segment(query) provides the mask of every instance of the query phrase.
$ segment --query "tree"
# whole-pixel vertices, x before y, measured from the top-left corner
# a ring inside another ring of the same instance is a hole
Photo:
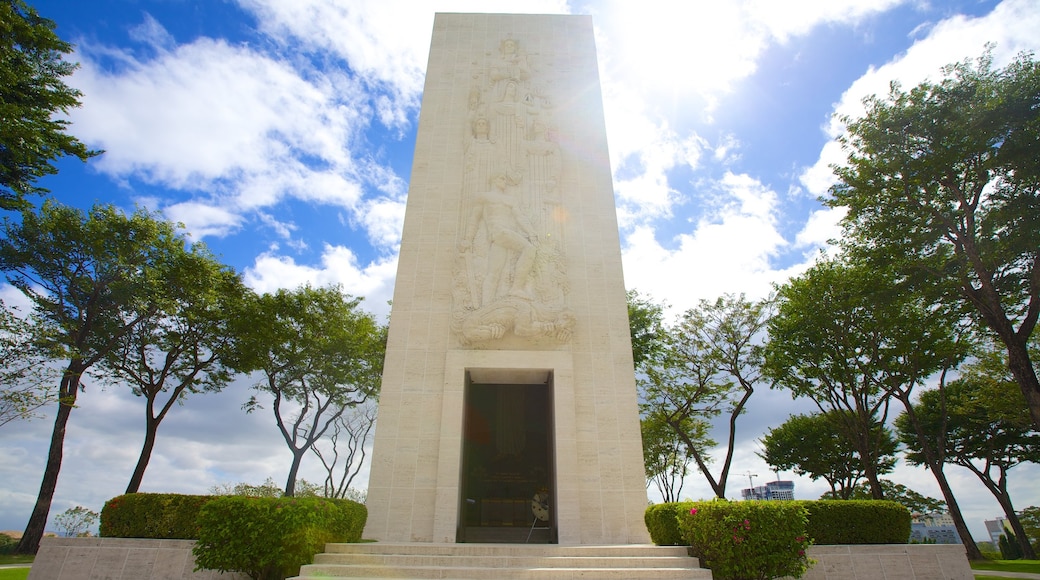
[[[763,450],[759,455],[775,470],[792,471],[797,474],[808,476],[812,480],[823,478],[831,487],[831,498],[849,499],[863,475],[863,462],[846,432],[847,419],[839,416],[842,411],[829,411],[825,413],[792,416],[778,427],[769,430],[762,438]],[[876,423],[873,428],[880,432],[871,435],[871,439],[880,442],[878,448],[878,474],[889,473],[894,467],[897,444],[890,430]]]
[[[1018,512],[1018,517],[1027,538],[1032,544],[1034,551],[1040,550],[1040,507],[1033,506],[1029,506]]]
[[[1035,554],[1012,503],[1007,486],[1008,470],[1023,462],[1040,462],[1040,434],[1033,430],[1031,420],[1020,391],[1008,373],[990,374],[987,369],[998,366],[991,363],[968,367],[962,377],[947,384],[943,392],[935,390],[922,392],[913,409],[927,437],[944,442],[943,456],[946,462],[966,468],[977,476],[998,501],[1021,547],[1021,553],[1028,559],[1035,559]],[[922,464],[924,460],[917,432],[907,425],[908,414],[895,419],[901,440],[907,447],[906,458],[912,464]]]
[[[738,297],[728,295],[711,302],[702,299],[697,308],[686,311],[672,327],[666,329],[663,344],[642,367],[646,375],[639,379],[643,397],[643,416],[670,426],[692,456],[718,497],[724,498],[730,468],[735,448],[736,424],[759,379],[762,359],[761,332],[765,326],[770,306],[769,302],[750,302],[742,295]],[[688,429],[699,421],[723,414],[727,413],[727,451],[717,480],[708,468],[709,458],[702,446]]]
[[[792,279],[779,290],[777,313],[770,322],[765,369],[776,387],[789,389],[794,397],[805,396],[813,400],[821,411],[840,411],[845,430],[859,454],[873,499],[884,498],[877,467],[879,443],[874,425],[885,423],[893,396],[909,408],[909,397],[926,379],[950,368],[962,358],[963,347],[958,341],[954,323],[957,313],[929,307],[890,270],[846,256],[819,262],[801,276]],[[931,457],[927,463],[938,483],[970,559],[981,558],[942,470],[943,464],[926,441],[924,445]]]
[[[236,365],[241,372],[261,371],[263,378],[254,388],[273,397],[272,409],[279,429],[293,456],[285,488],[285,496],[294,496],[296,478],[303,457],[348,408],[354,407],[378,395],[385,349],[386,331],[373,317],[359,310],[360,298],[345,297],[338,287],[313,288],[306,286],[292,291],[284,290],[247,299],[244,315],[237,317],[242,324],[235,332],[239,343]],[[263,408],[255,394],[245,405],[247,413]]]
[[[909,488],[902,484],[898,484],[886,479],[881,479],[881,485],[886,499],[898,502],[906,507],[911,513],[926,514],[938,513],[946,511],[946,505],[943,501],[923,495]],[[853,488],[847,497],[838,498],[829,492],[824,494],[820,499],[840,499],[863,500],[871,499],[871,492],[868,485],[861,483]]]
[[[141,302],[136,305],[140,311],[130,312],[129,316],[140,319],[139,323],[117,339],[117,344],[100,363],[104,373],[130,386],[135,395],[145,398],[145,435],[138,461],[125,492],[136,493],[140,487],[154,447],[159,426],[175,403],[182,404],[189,394],[220,391],[234,376],[224,361],[231,355],[232,335],[228,324],[240,306],[246,291],[238,275],[231,269],[221,264],[200,244],[194,244],[190,250],[179,255],[167,270],[164,307],[158,308],[150,302]]]
[[[661,349],[665,334],[665,330],[663,322],[663,313],[664,305],[654,303],[651,297],[645,297],[635,290],[630,290],[627,294],[627,302],[630,332],[634,365],[637,370],[646,362],[652,359]]]
[[[940,82],[924,82],[907,92],[894,83],[886,97],[872,96],[864,100],[866,111],[862,118],[843,117],[847,134],[840,140],[848,156],[847,165],[834,167],[840,182],[832,188],[827,205],[846,208],[843,242],[848,251],[865,257],[872,265],[895,268],[934,303],[960,302],[997,336],[1006,351],[1009,369],[1026,399],[1034,425],[1040,430],[1040,384],[1027,347],[1040,315],[1040,67],[1026,52],[1002,69],[994,69],[989,50],[973,64],[969,61],[946,66]]]
[[[641,420],[641,432],[646,473],[648,478],[647,486],[653,483],[657,488],[664,502],[679,502],[685,478],[689,472],[689,466],[692,456],[684,441],[677,437],[671,426],[660,421],[658,417],[651,416]],[[716,443],[708,437],[709,423],[691,418],[682,431],[702,450],[711,449]]]
[[[18,553],[36,553],[45,528],[61,464],[66,426],[81,389],[83,376],[120,345],[120,340],[140,322],[161,309],[170,265],[185,252],[185,240],[175,233],[173,225],[141,210],[128,216],[111,206],[95,206],[86,216],[80,210],[46,202],[38,213],[24,211],[19,222],[5,218],[0,246],[0,268],[7,272],[8,281],[33,302],[36,322],[41,325],[46,341],[40,345],[42,350],[64,366],[57,389],[57,407],[47,460],[37,501],[17,549]]]
[[[87,149],[85,145],[65,132],[70,122],[57,117],[80,105],[81,92],[67,86],[63,79],[71,74],[78,65],[63,60],[63,56],[72,52],[72,46],[54,34],[55,22],[42,17],[22,0],[0,0],[0,209],[21,209],[26,207],[24,195],[46,192],[34,183],[39,177],[57,172],[51,161],[65,155],[74,156],[84,161],[101,152]]]
[[[47,357],[41,352],[40,345],[43,339],[37,335],[41,329],[30,320],[23,319],[14,307],[9,307],[0,300],[0,426],[16,420],[25,420],[38,417],[41,408],[53,402],[57,395],[53,385],[55,369],[47,364]]]
[[[81,505],[67,509],[54,517],[54,525],[64,532],[66,538],[76,538],[90,534],[90,529],[94,527],[100,517],[97,512],[89,510]]]
[[[372,401],[367,401],[350,409],[333,422],[331,431],[323,438],[329,442],[329,449],[324,450],[317,442],[311,449],[321,462],[326,471],[326,475],[321,492],[322,497],[354,499],[358,493],[351,485],[363,466],[367,453],[365,447],[375,423],[377,412],[377,405]]]

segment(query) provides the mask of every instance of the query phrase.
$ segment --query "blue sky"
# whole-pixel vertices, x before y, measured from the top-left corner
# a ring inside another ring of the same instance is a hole
[[[380,316],[388,311],[434,12],[520,12],[593,14],[594,18],[627,286],[670,304],[676,312],[728,292],[764,298],[775,284],[803,271],[837,235],[839,214],[816,201],[832,182],[829,165],[842,160],[834,114],[857,114],[861,97],[886,90],[892,80],[910,86],[937,73],[944,64],[980,55],[986,42],[995,42],[994,59],[1001,65],[1019,51],[1040,48],[1040,4],[1035,0],[718,0],[714,2],[359,0],[40,0],[31,3],[76,47],[80,68],[69,83],[83,91],[83,106],[72,113],[73,133],[106,153],[86,164],[63,160],[60,173],[42,182],[58,200],[85,208],[96,202],[158,210],[208,245],[260,292],[303,284],[339,283]],[[290,459],[270,415],[242,413],[250,382],[244,379],[222,393],[190,399],[164,422],[142,490],[200,493],[222,482],[284,480]],[[126,487],[143,436],[142,404],[123,387],[93,381],[71,417],[64,465],[52,515],[79,504],[96,509]],[[0,529],[22,529],[35,499],[50,425],[41,420],[0,428]],[[742,422],[729,493],[736,498],[750,471],[764,481],[772,473],[754,454],[758,436],[809,405],[760,388]],[[1001,514],[997,504],[966,470],[948,469],[975,536],[984,537],[982,520]],[[1012,493],[1018,507],[1040,504],[1036,465],[1012,470]],[[929,495],[940,496],[932,478],[923,470],[902,466],[891,478]],[[796,497],[814,498],[824,491],[822,484],[796,478]],[[694,474],[683,492],[693,498],[711,496],[702,478]],[[320,474],[305,463],[303,476],[315,481]],[[18,301],[8,286],[0,291],[6,301]]]

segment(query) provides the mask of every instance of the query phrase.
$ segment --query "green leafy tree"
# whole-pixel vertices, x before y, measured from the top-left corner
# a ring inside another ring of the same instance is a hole
[[[48,359],[41,350],[42,337],[38,336],[41,329],[30,320],[21,317],[21,313],[0,301],[0,427],[12,421],[37,418],[41,408],[54,402],[56,398],[55,379],[55,368],[46,364]]]
[[[1032,544],[1034,551],[1040,550],[1040,507],[1034,506],[1029,506],[1018,512],[1018,517],[1026,536]]]
[[[911,513],[926,514],[938,513],[946,511],[946,504],[942,501],[919,493],[905,486],[882,478],[881,485],[886,499],[898,502],[906,507]],[[871,499],[871,493],[868,485],[861,483],[854,487],[846,497],[839,497],[829,492],[824,494],[820,499],[836,499],[867,500]]]
[[[638,371],[645,362],[652,360],[662,347],[665,335],[665,330],[663,322],[663,313],[664,305],[653,302],[652,298],[641,294],[635,290],[630,290],[627,294],[627,304],[634,365]]]
[[[776,471],[792,471],[799,475],[807,476],[812,480],[823,478],[831,487],[830,497],[849,500],[864,472],[863,463],[844,428],[848,420],[840,415],[842,411],[829,411],[825,413],[792,416],[778,427],[768,430],[761,440],[764,450],[758,454]],[[889,473],[894,467],[897,444],[890,430],[876,423],[873,428],[879,432],[871,434],[871,439],[878,441],[878,474]]]
[[[56,36],[54,22],[39,15],[36,10],[21,0],[0,0],[0,209],[25,209],[24,195],[47,191],[34,183],[39,177],[57,172],[52,162],[61,156],[70,155],[85,160],[100,153],[89,149],[75,138],[65,133],[70,122],[61,117],[80,104],[81,92],[64,84],[64,79],[78,66],[62,59],[73,47]]]
[[[643,417],[671,427],[710,484],[717,497],[724,498],[730,468],[735,449],[736,423],[760,378],[762,358],[762,333],[769,315],[770,302],[750,302],[743,296],[726,295],[713,302],[702,300],[697,307],[682,314],[674,325],[666,329],[663,344],[642,367],[644,373],[639,379],[643,400],[641,407]],[[697,423],[724,414],[727,418],[727,450],[717,479],[708,468],[710,459],[693,432],[688,431]]]
[[[819,262],[803,275],[792,279],[779,290],[777,314],[771,319],[765,369],[776,387],[789,389],[793,396],[804,396],[813,400],[822,412],[839,411],[845,420],[844,429],[859,455],[874,499],[884,498],[877,468],[880,442],[872,426],[885,423],[893,397],[901,402],[911,416],[910,396],[927,378],[944,372],[961,360],[964,351],[956,332],[957,313],[930,307],[890,270],[847,256]],[[967,528],[934,448],[927,441],[928,465],[938,483],[970,559],[982,558]]]
[[[78,506],[68,509],[55,517],[55,524],[58,529],[62,531],[65,537],[81,537],[89,534],[91,530],[99,520],[99,514],[81,506]]]
[[[998,542],[998,546],[1002,559],[1007,560],[1015,560],[1022,559],[1023,555],[1020,542],[1014,533],[1006,530],[999,538]]]
[[[658,417],[652,415],[641,420],[641,430],[645,467],[648,480],[647,486],[653,483],[661,495],[664,503],[680,501],[681,494],[685,479],[689,472],[689,465],[692,458],[684,440],[679,438],[671,426],[660,421]],[[706,421],[690,418],[682,432],[703,452],[717,444],[707,435],[711,425]]]
[[[935,390],[922,392],[913,409],[927,436],[934,440],[943,440],[945,461],[965,468],[973,472],[998,501],[1016,538],[1021,544],[1020,552],[1028,559],[1035,559],[1035,554],[1014,508],[1008,489],[1008,471],[1023,462],[1040,462],[1040,434],[1035,431],[1019,389],[1007,372],[993,375],[986,371],[993,364],[970,365],[960,378],[947,384],[943,392]],[[912,464],[922,464],[924,460],[918,434],[906,424],[908,415],[904,414],[895,420],[901,441],[907,446],[907,460]]]
[[[273,397],[272,408],[278,427],[293,456],[285,488],[285,495],[293,497],[298,472],[304,456],[347,410],[378,396],[386,339],[386,328],[377,323],[373,316],[359,309],[360,299],[346,297],[338,287],[313,288],[306,286],[295,290],[280,290],[273,294],[255,295],[247,300],[241,326],[235,332],[239,345],[237,369],[244,372],[259,371],[264,377],[254,388]],[[245,405],[247,413],[263,408],[255,394]]]
[[[997,336],[1007,353],[1008,366],[1028,404],[1034,426],[1040,429],[1040,383],[1027,346],[1040,314],[1040,65],[1026,52],[1002,69],[994,69],[990,51],[973,63],[969,61],[945,66],[940,82],[926,81],[906,92],[895,82],[887,95],[865,98],[865,114],[860,118],[842,118],[848,133],[840,140],[848,156],[847,164],[834,169],[840,180],[825,203],[846,209],[843,243],[849,251],[865,257],[875,267],[894,268],[934,304],[959,303]]]
[[[201,244],[194,244],[189,251],[178,255],[167,270],[163,308],[157,308],[150,302],[136,303],[137,310],[128,312],[128,316],[141,320],[133,328],[119,336],[116,344],[100,362],[101,372],[131,388],[134,394],[144,399],[145,415],[145,434],[141,452],[125,493],[135,493],[139,490],[155,444],[160,424],[175,404],[182,404],[190,394],[220,391],[235,376],[225,362],[232,353],[232,332],[229,326],[235,312],[240,309],[247,291],[234,271],[218,262]]]
[[[141,210],[128,216],[111,206],[96,206],[86,215],[80,210],[46,202],[38,213],[24,211],[18,221],[5,218],[0,246],[0,268],[7,272],[8,281],[34,303],[34,316],[46,339],[41,349],[64,366],[57,389],[57,406],[49,450],[38,498],[17,549],[18,553],[35,553],[44,532],[61,465],[66,426],[81,389],[83,376],[120,345],[120,340],[138,324],[163,308],[170,268],[186,251],[184,238],[176,233],[172,224]]]

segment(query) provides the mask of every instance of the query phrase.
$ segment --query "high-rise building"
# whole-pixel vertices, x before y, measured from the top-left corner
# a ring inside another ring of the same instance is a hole
[[[741,493],[744,500],[794,500],[794,485],[793,481],[779,481],[767,482],[765,485],[742,489]]]

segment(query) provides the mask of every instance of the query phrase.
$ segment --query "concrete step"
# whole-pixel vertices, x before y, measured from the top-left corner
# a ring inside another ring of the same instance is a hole
[[[316,556],[314,563],[303,567],[297,580],[312,580],[336,578],[454,579],[505,580],[565,580],[573,579],[620,580],[644,579],[648,580],[711,579],[710,571],[699,568],[698,560],[688,556],[683,547],[632,546],[579,546],[491,544],[370,543],[360,544],[328,544],[325,553]]]

